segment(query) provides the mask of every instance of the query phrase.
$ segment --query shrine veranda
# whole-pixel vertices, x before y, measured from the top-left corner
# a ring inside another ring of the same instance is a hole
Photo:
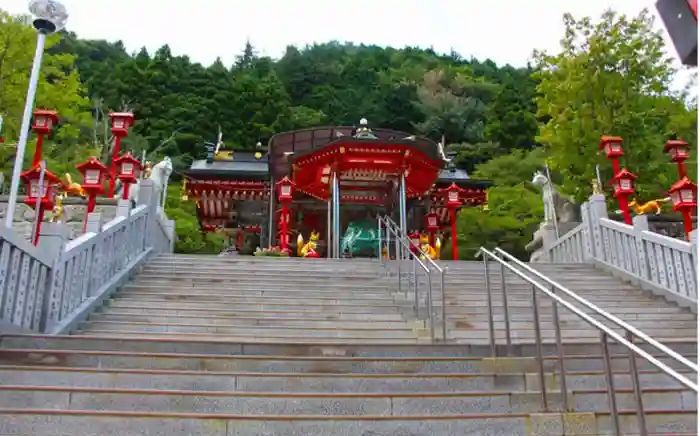
[[[370,129],[365,123],[358,127],[319,127],[277,134],[271,138],[266,148],[260,147],[255,151],[241,151],[210,147],[206,159],[194,161],[187,173],[186,190],[187,197],[196,202],[197,216],[203,232],[221,232],[230,236],[239,249],[247,236],[255,238],[257,245],[263,247],[293,245],[299,233],[307,240],[312,230],[320,233],[319,250],[323,256],[339,257],[339,249],[327,251],[329,238],[337,244],[350,223],[365,223],[385,213],[406,228],[405,232],[440,233],[443,239],[451,238],[451,220],[459,208],[480,206],[486,202],[486,188],[492,185],[491,181],[471,179],[465,170],[457,169],[438,143],[426,138],[403,132],[384,129]],[[338,196],[333,195],[336,185]]]

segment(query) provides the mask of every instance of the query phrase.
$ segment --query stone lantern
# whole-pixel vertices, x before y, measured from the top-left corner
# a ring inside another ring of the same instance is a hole
[[[696,184],[686,177],[684,177],[673,185],[668,192],[673,206],[673,210],[679,212],[683,215],[684,225],[684,229],[686,234],[686,238],[690,241],[690,235],[693,230],[692,219],[692,212],[697,209],[697,196],[698,190]]]
[[[137,182],[140,170],[141,170],[141,164],[139,160],[134,157],[131,153],[127,152],[127,153],[115,160],[115,164],[117,165],[118,177],[124,186],[122,199],[126,201],[129,197],[129,189],[130,185]]]

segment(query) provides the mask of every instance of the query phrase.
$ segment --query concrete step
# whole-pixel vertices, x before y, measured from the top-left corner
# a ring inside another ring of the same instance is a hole
[[[147,273],[138,275],[138,281],[162,281],[200,284],[209,286],[223,283],[258,284],[277,284],[287,286],[290,284],[323,284],[326,286],[331,285],[360,283],[362,288],[365,284],[379,286],[387,286],[390,282],[382,278],[360,280],[348,277],[339,279],[330,275],[326,277],[314,275],[309,275],[305,277],[294,277],[286,278],[282,276],[251,275],[238,277],[225,276],[187,275],[174,276],[168,273],[156,274]]]
[[[282,302],[267,300],[248,303],[227,299],[223,302],[220,297],[204,298],[187,298],[179,296],[174,299],[155,295],[130,294],[128,298],[124,298],[123,293],[118,293],[113,301],[106,304],[113,305],[123,302],[130,304],[148,304],[153,307],[168,308],[180,308],[185,307],[205,309],[212,308],[235,310],[278,311],[306,311],[321,312],[330,314],[345,313],[363,313],[370,314],[393,313],[400,313],[396,304],[373,303],[369,304],[360,303],[352,304],[331,304],[317,300],[312,303],[302,304],[289,299]]]
[[[123,297],[118,293],[115,298],[106,302],[107,307],[156,307],[163,309],[190,310],[219,310],[239,312],[268,313],[272,314],[281,313],[325,314],[329,316],[343,314],[368,315],[388,314],[393,315],[400,314],[399,310],[395,304],[351,305],[331,305],[318,303],[311,305],[302,305],[290,303],[280,304],[259,303],[243,304],[234,302],[211,300],[192,301],[178,300],[164,300],[160,298],[153,298],[131,295],[128,299]]]
[[[306,281],[305,282],[289,281],[245,280],[240,280],[220,282],[181,280],[177,280],[165,278],[160,278],[156,279],[147,277],[139,277],[131,284],[138,285],[163,286],[178,286],[192,288],[220,288],[229,289],[237,287],[244,289],[278,289],[282,288],[295,289],[317,289],[326,290],[349,291],[357,289],[362,290],[388,290],[393,288],[393,285],[382,283],[365,283],[361,281],[353,281],[334,283],[330,282]]]
[[[298,305],[343,305],[348,306],[375,305],[395,306],[395,298],[388,294],[384,297],[369,298],[368,296],[356,297],[341,294],[334,296],[327,296],[323,295],[314,297],[302,298],[297,298],[291,295],[287,297],[281,296],[271,296],[263,295],[255,296],[234,294],[234,292],[214,292],[210,291],[206,293],[194,291],[192,292],[159,292],[128,290],[123,290],[116,295],[121,298],[132,299],[145,298],[154,299],[195,301],[202,300],[212,300],[219,301],[225,299],[227,303],[283,304],[294,303]]]
[[[486,391],[509,392],[539,391],[539,375],[534,373],[436,373],[349,374],[345,373],[270,373],[114,368],[95,368],[52,366],[0,365],[0,385],[53,386],[65,386],[111,388],[127,388],[214,391],[263,392],[310,392],[319,393],[330,392],[371,393],[392,392],[401,393]],[[568,372],[566,380],[569,390],[605,389],[607,385],[604,373],[593,371]],[[681,388],[681,384],[660,371],[649,370],[639,373],[640,386],[646,389]],[[619,371],[614,374],[615,389],[631,389],[632,381],[628,372]],[[559,390],[559,374],[547,373],[545,377],[547,390]],[[683,375],[692,380],[697,380],[697,374],[686,370]]]
[[[370,330],[388,330],[405,328],[406,324],[404,320],[393,321],[375,320],[337,320],[294,318],[271,318],[214,316],[163,314],[157,315],[153,314],[117,313],[110,311],[106,313],[97,313],[90,316],[90,321],[132,321],[175,324],[174,323],[229,326],[243,329],[247,326],[277,326],[295,328],[329,329]]]
[[[314,415],[320,418],[329,415],[356,416],[424,416],[467,413],[538,413],[542,406],[539,392],[498,392],[480,391],[476,392],[388,393],[320,393],[210,391],[103,388],[67,386],[39,386],[1,385],[0,390],[0,408],[14,408],[19,407],[39,409],[139,411],[146,412],[197,413],[229,413],[234,410],[239,414],[278,415],[284,414],[299,415]],[[675,411],[697,411],[696,397],[690,391],[674,388],[642,389],[643,401],[648,409]],[[604,412],[609,410],[606,389],[585,390],[575,390],[569,393],[569,405],[577,412]],[[619,389],[617,393],[618,407],[629,409],[634,407],[632,391]],[[562,395],[555,391],[549,391],[547,396],[552,410],[562,410]]]
[[[177,309],[159,308],[154,308],[150,305],[128,304],[120,304],[112,307],[105,311],[96,312],[94,316],[105,316],[106,318],[127,317],[133,316],[140,317],[152,316],[159,317],[171,317],[183,319],[195,317],[205,319],[225,319],[241,321],[251,320],[262,321],[317,321],[366,322],[372,323],[379,322],[395,322],[404,320],[404,316],[398,313],[374,314],[332,313],[302,311],[296,312],[278,311],[270,312],[217,309],[201,309],[181,308]]]
[[[118,331],[165,333],[207,333],[248,337],[303,338],[347,338],[352,339],[371,338],[402,338],[407,339],[415,337],[414,330],[403,323],[399,326],[384,329],[378,328],[347,328],[341,329],[336,326],[319,327],[313,326],[264,326],[230,325],[183,323],[159,323],[151,321],[140,322],[136,321],[113,321],[95,320],[82,323],[80,328],[84,331],[95,330],[107,331],[108,330]]]
[[[388,374],[403,373],[460,374],[492,374],[537,373],[538,367],[536,359],[529,357],[504,357],[500,358],[427,356],[423,357],[350,357],[316,356],[252,355],[236,355],[144,352],[104,350],[8,348],[0,349],[0,363],[16,365],[35,365],[81,367],[106,369],[117,368],[241,372],[290,373],[315,373]],[[571,371],[604,371],[603,362],[599,354],[583,355],[566,355],[565,362],[567,373]],[[611,359],[613,371],[629,372],[629,359],[627,355],[615,354]],[[543,361],[546,372],[557,372],[559,362],[555,356],[548,356]],[[656,354],[657,359],[675,369],[688,371],[672,359]],[[652,370],[656,367],[642,359],[637,359],[639,370]],[[96,342],[101,342],[104,347],[104,338],[92,338]],[[335,347],[324,347],[330,351]],[[86,343],[91,339],[84,337]]]
[[[334,270],[322,271],[299,271],[295,270],[287,271],[282,270],[276,271],[238,271],[226,272],[198,270],[190,268],[144,268],[139,275],[146,277],[153,276],[165,276],[174,278],[195,279],[227,280],[250,279],[250,278],[277,279],[304,280],[311,279],[321,281],[338,280],[336,281],[351,280],[364,280],[371,281],[388,279],[385,274],[373,272],[369,273],[333,271]]]
[[[130,435],[158,435],[189,436],[197,434],[212,436],[267,436],[290,435],[321,436],[333,435],[342,436],[370,435],[395,436],[411,435],[418,436],[478,435],[483,436],[561,436],[565,428],[571,433],[575,427],[578,434],[610,435],[612,430],[609,413],[566,414],[557,413],[517,414],[503,414],[491,413],[419,416],[373,416],[359,417],[336,415],[318,417],[283,415],[255,415],[176,413],[156,413],[104,411],[74,411],[68,412],[12,408],[0,410],[0,433],[15,434],[36,434],[58,436],[101,436],[111,434]],[[665,412],[648,411],[646,421],[650,434],[674,434],[678,436],[696,434],[696,413],[683,411]],[[624,434],[639,434],[633,410],[620,411],[620,423]]]

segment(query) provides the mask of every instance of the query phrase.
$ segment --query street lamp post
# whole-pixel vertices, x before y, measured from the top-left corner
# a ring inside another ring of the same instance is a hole
[[[50,34],[59,30],[65,26],[68,16],[65,6],[57,0],[31,0],[29,4],[29,10],[35,18],[33,24],[38,32],[36,48],[26,98],[19,139],[17,145],[10,192],[5,220],[5,224],[8,229],[12,227],[14,212],[16,205],[26,145],[28,138],[32,114],[46,38]]]

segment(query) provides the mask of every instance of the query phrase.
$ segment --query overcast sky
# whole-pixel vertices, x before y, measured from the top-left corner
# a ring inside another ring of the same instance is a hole
[[[402,47],[407,45],[429,47],[441,52],[449,52],[451,47],[465,57],[490,58],[500,64],[524,65],[534,49],[556,50],[563,32],[562,13],[570,12],[577,16],[598,16],[611,5],[619,12],[634,14],[647,7],[656,15],[655,0],[369,0],[342,2],[326,0],[207,0],[186,1],[162,0],[63,0],[70,14],[68,28],[84,38],[115,40],[121,39],[131,52],[145,45],[151,53],[164,44],[168,44],[175,55],[188,54],[192,59],[208,65],[219,56],[227,64],[231,63],[249,38],[261,54],[279,58],[288,44],[301,45],[332,40]],[[26,12],[28,0],[0,0],[0,7],[14,13]]]

